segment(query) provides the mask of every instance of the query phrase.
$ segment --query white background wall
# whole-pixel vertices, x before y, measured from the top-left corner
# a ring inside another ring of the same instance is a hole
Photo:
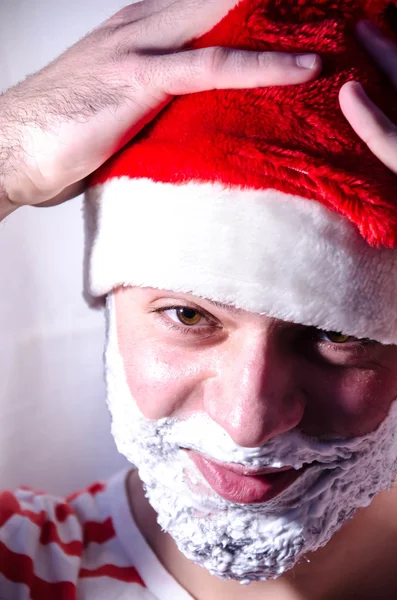
[[[60,494],[68,493],[97,479],[106,477],[127,463],[118,454],[110,434],[110,421],[105,404],[102,365],[104,331],[103,314],[88,309],[82,297],[83,226],[80,198],[59,207],[48,209],[23,208],[0,224],[0,489],[9,488],[22,484]],[[119,0],[0,0],[0,90],[4,90],[45,65],[83,36],[129,2]]]

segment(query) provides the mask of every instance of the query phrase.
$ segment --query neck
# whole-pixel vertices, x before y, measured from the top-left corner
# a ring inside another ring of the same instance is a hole
[[[259,600],[265,597],[271,600],[320,600],[327,597],[337,598],[347,597],[346,589],[347,583],[357,591],[362,581],[362,574],[356,575],[356,566],[361,564],[365,556],[375,556],[377,545],[377,539],[382,537],[382,548],[378,550],[382,557],[390,542],[384,538],[383,529],[390,530],[389,510],[385,511],[385,502],[389,504],[391,510],[395,513],[397,491],[385,498],[381,493],[370,508],[359,510],[353,519],[346,524],[331,540],[325,547],[309,555],[292,570],[275,580],[254,583],[244,586],[235,581],[223,581],[211,575],[204,569],[188,560],[178,549],[170,535],[162,531],[157,522],[157,516],[145,496],[137,471],[132,471],[127,482],[131,511],[136,522],[142,533],[164,567],[196,600]],[[391,556],[395,550],[394,535],[389,544],[394,546]],[[380,525],[382,529],[382,536],[378,535]]]

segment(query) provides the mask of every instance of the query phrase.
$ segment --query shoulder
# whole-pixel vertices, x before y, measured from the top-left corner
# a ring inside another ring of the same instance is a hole
[[[107,483],[97,483],[64,499],[25,488],[0,493],[0,600],[7,598],[51,600],[56,599],[74,600],[78,598],[94,598],[106,588],[111,598],[123,582],[136,582],[143,589],[139,576],[126,557],[117,539],[112,520],[111,511],[107,497]],[[146,597],[138,594],[137,598]]]
[[[70,504],[56,497],[23,488],[13,492],[5,491],[0,494],[0,597],[20,597],[24,588],[35,590],[36,595],[45,598],[55,596],[73,599],[73,594],[83,549],[83,529]]]

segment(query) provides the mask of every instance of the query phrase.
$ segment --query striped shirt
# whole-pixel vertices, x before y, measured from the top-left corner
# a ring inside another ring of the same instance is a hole
[[[13,492],[0,493],[0,600],[192,600],[191,596],[171,577],[158,560],[138,529],[131,516],[126,489],[126,478],[129,471],[123,471],[104,483],[95,483],[85,490],[72,495],[65,500],[23,488]]]

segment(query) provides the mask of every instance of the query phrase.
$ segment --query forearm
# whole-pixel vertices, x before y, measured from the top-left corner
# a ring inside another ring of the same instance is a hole
[[[6,182],[10,179],[11,173],[18,173],[12,157],[16,150],[17,125],[10,115],[5,99],[6,93],[0,96],[0,222],[14,211],[18,207],[10,199],[8,186]]]
[[[5,159],[5,153],[6,155],[5,147],[1,147],[2,142],[1,135],[1,129],[0,131],[0,222],[14,211],[18,207],[10,199],[9,195],[7,191],[5,183],[7,180],[9,173],[10,167],[8,163]]]
[[[15,210],[16,206],[11,202],[6,187],[5,182],[9,173],[10,168],[8,159],[9,157],[9,150],[8,150],[5,138],[5,128],[0,126],[0,222]]]

